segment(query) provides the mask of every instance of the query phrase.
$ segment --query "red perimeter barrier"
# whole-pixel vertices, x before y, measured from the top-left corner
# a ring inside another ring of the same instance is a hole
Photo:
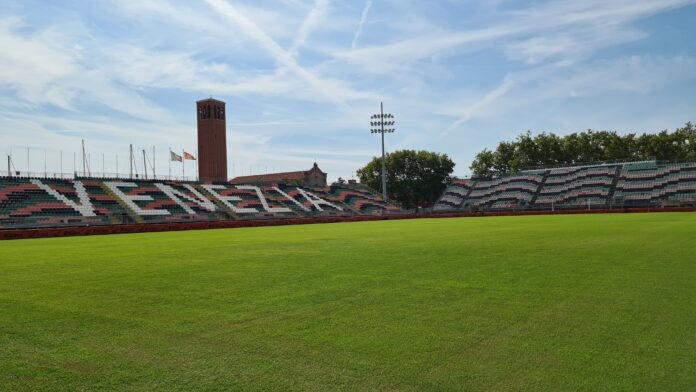
[[[344,217],[325,217],[289,219],[225,221],[168,223],[158,223],[119,225],[72,227],[19,229],[0,229],[0,240],[54,237],[116,234],[173,231],[217,229],[226,228],[271,226],[328,223],[390,220],[432,218],[473,217],[498,216],[553,215],[576,214],[636,213],[657,212],[691,212],[696,211],[696,207],[681,208],[677,207],[667,207],[663,208],[640,208],[585,210],[543,211],[495,212],[459,213],[385,215]]]

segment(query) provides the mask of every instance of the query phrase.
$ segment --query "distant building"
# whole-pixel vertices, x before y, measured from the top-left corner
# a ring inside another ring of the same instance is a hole
[[[282,183],[295,184],[309,186],[327,186],[327,174],[320,169],[316,163],[314,163],[313,167],[306,171],[302,171],[275,173],[237,177],[231,180],[230,183],[235,184],[266,183]]]

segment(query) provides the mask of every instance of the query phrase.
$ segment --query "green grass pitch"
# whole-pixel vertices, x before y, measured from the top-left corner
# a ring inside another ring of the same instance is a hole
[[[13,241],[0,242],[0,390],[169,390],[425,390],[672,391],[696,389],[696,213],[635,214],[439,219],[332,224]]]

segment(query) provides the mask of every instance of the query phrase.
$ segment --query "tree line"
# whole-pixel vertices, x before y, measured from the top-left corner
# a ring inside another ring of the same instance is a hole
[[[477,154],[470,167],[473,177],[488,177],[508,175],[516,173],[522,169],[535,167],[559,165],[571,165],[585,163],[625,160],[655,159],[664,161],[685,160],[696,160],[696,127],[690,122],[670,133],[666,130],[656,133],[646,133],[639,135],[632,133],[620,135],[613,131],[588,131],[561,136],[551,133],[542,133],[534,137],[529,131],[520,135],[512,142],[500,142],[494,151],[485,149]]]
[[[533,137],[530,131],[520,135],[512,142],[500,142],[495,150],[491,151],[486,149],[478,153],[470,168],[474,177],[489,177],[516,174],[520,169],[546,166],[559,166],[624,160],[656,159],[661,161],[696,160],[696,127],[691,122],[673,132],[663,131],[653,134],[646,133],[639,135],[632,133],[620,135],[613,131],[589,131],[560,136],[546,132]],[[439,197],[451,180],[455,164],[447,155],[428,151],[402,150],[387,154],[386,163],[389,199],[398,201],[406,208],[430,205]],[[360,182],[376,190],[381,190],[381,157],[375,157],[357,172]]]

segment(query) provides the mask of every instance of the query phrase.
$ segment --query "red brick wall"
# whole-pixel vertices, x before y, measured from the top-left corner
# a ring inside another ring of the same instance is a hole
[[[198,147],[198,163],[200,180],[204,182],[217,181],[227,181],[227,157],[226,134],[226,122],[227,114],[224,102],[210,99],[197,102]]]
[[[596,210],[548,211],[507,212],[493,213],[456,213],[434,214],[409,214],[376,216],[330,217],[262,220],[223,221],[178,223],[144,224],[81,227],[29,229],[8,229],[0,230],[0,240],[52,237],[95,235],[150,232],[212,229],[219,228],[270,226],[301,224],[328,223],[385,220],[393,220],[423,218],[471,217],[492,216],[535,215],[584,214],[658,212],[677,212],[696,211],[696,208],[637,208],[635,209],[609,210]]]

